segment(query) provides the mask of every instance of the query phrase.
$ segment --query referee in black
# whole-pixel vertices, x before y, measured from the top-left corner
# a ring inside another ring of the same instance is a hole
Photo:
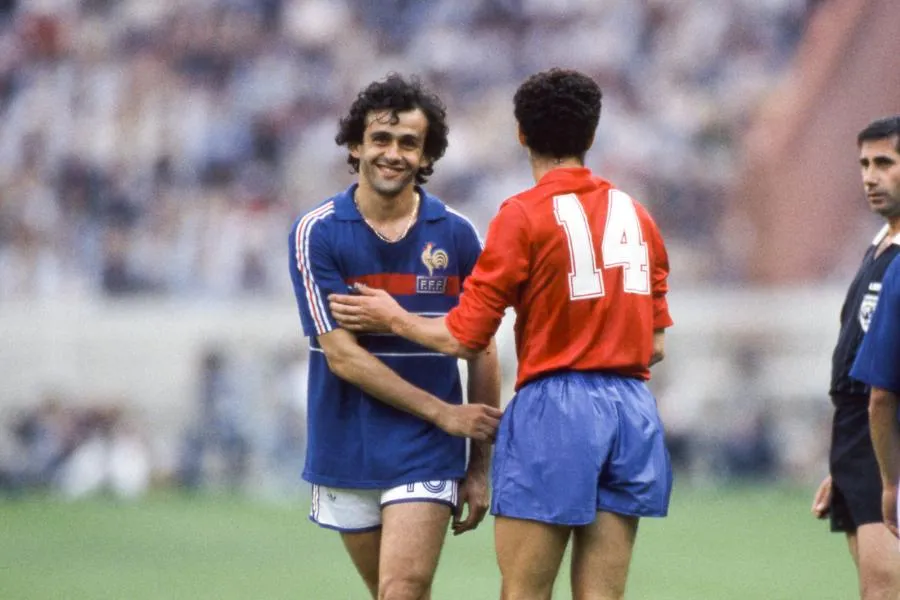
[[[840,314],[841,328],[833,355],[830,394],[835,409],[830,454],[830,474],[823,480],[814,497],[812,511],[817,518],[830,517],[831,531],[846,533],[851,555],[857,568],[861,600],[900,599],[900,557],[897,541],[882,522],[881,499],[882,483],[870,436],[868,412],[869,386],[848,376],[877,302],[883,276],[888,266],[900,252],[900,234],[891,235],[886,224],[865,253],[860,267],[850,286]],[[870,209],[888,221],[895,220],[900,213],[900,115],[874,121],[860,132],[857,138],[863,182]]]

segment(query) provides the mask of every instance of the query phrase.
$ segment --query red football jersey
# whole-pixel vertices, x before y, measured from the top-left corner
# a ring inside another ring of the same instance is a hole
[[[605,371],[648,380],[654,330],[672,326],[667,304],[668,257],[659,230],[645,208],[605,180],[593,175],[588,168],[557,168],[546,174],[534,187],[505,201],[490,225],[485,247],[465,285],[459,305],[448,314],[446,321],[450,333],[466,347],[483,349],[496,331],[507,307],[514,306],[517,315],[515,329],[518,370],[516,389],[540,374],[558,370]]]

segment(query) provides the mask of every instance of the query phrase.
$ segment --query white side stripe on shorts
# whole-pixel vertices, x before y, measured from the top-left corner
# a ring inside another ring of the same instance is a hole
[[[311,514],[312,520],[318,520],[319,508],[319,495],[320,491],[319,485],[313,484],[312,489]]]

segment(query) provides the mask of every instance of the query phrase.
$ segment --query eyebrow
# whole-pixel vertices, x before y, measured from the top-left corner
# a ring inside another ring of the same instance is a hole
[[[870,160],[873,163],[881,165],[886,164],[893,164],[897,161],[893,157],[886,155],[877,155],[872,157],[861,157],[859,161],[861,165],[869,164]]]
[[[407,141],[420,142],[423,138],[417,134],[411,133],[394,134],[388,131],[382,130],[369,131],[369,135],[373,138],[377,137],[382,138],[396,138],[402,141]]]

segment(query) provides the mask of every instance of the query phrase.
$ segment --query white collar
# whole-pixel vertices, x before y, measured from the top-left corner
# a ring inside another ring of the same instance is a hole
[[[873,240],[872,244],[875,245],[879,244],[884,238],[887,234],[889,229],[889,225],[885,224],[875,237]],[[894,235],[892,240],[892,244],[900,245],[900,233]]]

